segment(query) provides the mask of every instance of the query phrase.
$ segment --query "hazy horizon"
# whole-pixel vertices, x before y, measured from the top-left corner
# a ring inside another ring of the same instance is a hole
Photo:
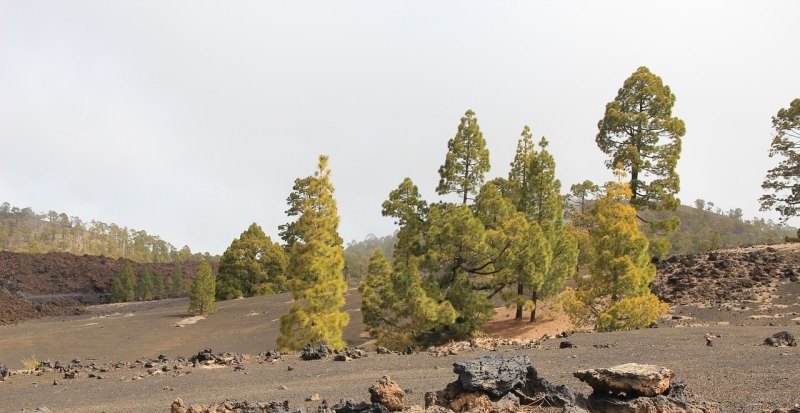
[[[632,2],[485,3],[477,2],[226,2],[196,1],[119,3],[96,1],[16,1],[0,0],[0,201],[42,212],[50,209],[148,231],[179,247],[219,254],[254,221],[276,239],[294,179],[312,174],[318,155],[329,154],[344,241],[392,233],[392,219],[380,217],[381,201],[408,175],[431,202],[440,198],[434,192],[447,144],[466,109],[474,109],[490,151],[492,168],[487,178],[506,175],[522,126],[530,125],[536,138],[547,136],[563,189],[589,178],[599,184],[612,178],[594,141],[604,108],[638,66],[647,66],[669,86],[677,98],[673,114],[685,121],[687,130],[678,167],[683,205],[702,198],[725,210],[742,207],[745,218],[778,216],[758,211],[761,181],[776,161],[768,157],[772,116],[800,95],[799,57],[793,41],[800,3],[785,1],[758,3],[724,1],[653,3]]]

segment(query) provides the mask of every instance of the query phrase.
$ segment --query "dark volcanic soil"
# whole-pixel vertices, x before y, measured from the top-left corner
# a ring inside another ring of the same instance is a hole
[[[100,256],[78,255],[54,252],[43,254],[14,253],[0,250],[0,321],[0,325],[11,324],[50,315],[75,314],[81,304],[95,304],[103,301],[109,293],[113,276],[120,271],[125,262],[129,262],[137,275],[148,269],[153,272],[168,276],[174,271],[174,264],[139,263],[124,259],[117,259]],[[182,266],[185,278],[192,279],[196,272],[197,263],[184,263]]]

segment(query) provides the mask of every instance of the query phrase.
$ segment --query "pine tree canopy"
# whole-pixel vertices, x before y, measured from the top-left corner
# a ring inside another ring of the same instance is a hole
[[[458,194],[462,200],[462,204],[467,204],[469,196],[477,193],[484,181],[484,175],[490,170],[489,152],[473,111],[469,109],[461,119],[456,135],[448,143],[448,150],[444,164],[439,169],[440,181],[436,191],[441,195],[452,193]]]
[[[285,269],[287,262],[285,251],[278,243],[274,243],[257,224],[253,223],[239,238],[235,239],[224,253],[220,261],[216,296],[221,300],[258,295],[273,294],[287,291],[287,282],[285,274]]]

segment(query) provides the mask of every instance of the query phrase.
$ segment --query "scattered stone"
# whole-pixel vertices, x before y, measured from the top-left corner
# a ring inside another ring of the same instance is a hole
[[[349,400],[347,402],[332,405],[330,409],[337,413],[388,413],[389,411],[383,406],[379,404],[363,402],[356,402]]]
[[[250,403],[246,401],[240,402],[233,400],[227,400],[221,403],[212,404],[207,406],[201,404],[186,406],[182,399],[178,398],[171,404],[171,413],[265,413],[290,413],[288,401],[263,403]]]
[[[311,345],[310,344],[303,348],[300,356],[302,360],[318,360],[326,358],[333,353],[331,349],[324,343],[316,347]]]
[[[211,348],[207,348],[202,350],[197,354],[189,359],[190,362],[195,363],[200,363],[208,361],[214,361],[215,359],[213,352]]]
[[[294,369],[294,367],[292,366],[287,366],[287,371],[293,371]]]
[[[318,393],[316,393],[311,396],[306,398],[305,400],[308,401],[320,401],[320,397]]]
[[[392,351],[391,351],[387,348],[386,347],[378,346],[376,349],[377,354],[392,354]]]
[[[10,376],[10,372],[8,368],[5,364],[1,363],[0,364],[0,381],[5,381],[6,378]]]
[[[50,409],[45,406],[41,405],[43,406],[39,406],[36,410],[30,410],[24,409],[23,408],[22,413],[53,413]]]
[[[412,355],[414,354],[414,350],[412,346],[407,346],[402,352],[402,354],[407,355]]]
[[[404,400],[405,396],[405,391],[400,387],[398,383],[392,380],[387,376],[383,376],[378,382],[369,389],[371,395],[370,400],[373,404],[377,403],[383,406],[390,411],[394,412],[403,410],[406,408],[406,404]]]
[[[675,374],[667,368],[651,365],[645,365],[633,363],[629,363],[605,369],[582,370],[574,373],[574,376],[592,387],[595,393],[604,394],[624,395],[628,397],[644,396],[651,397],[662,394],[669,388],[671,379]]]
[[[560,341],[559,348],[561,349],[572,348],[576,348],[576,347],[572,342],[568,341],[562,341],[561,343]]]
[[[785,331],[777,333],[772,336],[765,339],[763,343],[765,345],[776,347],[793,347],[797,346],[797,342],[793,335]]]

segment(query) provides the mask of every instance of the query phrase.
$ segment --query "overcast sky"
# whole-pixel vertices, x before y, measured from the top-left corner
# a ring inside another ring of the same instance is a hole
[[[725,209],[741,207],[747,217],[772,215],[757,212],[761,181],[773,162],[767,155],[771,137],[771,116],[800,95],[800,54],[796,45],[800,2],[673,1],[669,2],[465,1],[46,1],[0,0],[0,200],[41,212],[50,209],[145,230],[179,246],[218,254],[254,220],[275,238],[278,225],[285,222],[286,199],[295,178],[311,174],[319,154],[328,154],[341,218],[340,231],[345,241],[393,232],[392,220],[380,216],[380,202],[408,175],[418,184],[429,201],[436,200],[437,170],[464,111],[474,109],[491,152],[492,176],[505,176],[523,124],[549,139],[564,189],[587,178],[600,183],[611,178],[594,140],[604,108],[631,73],[644,64],[663,79],[677,97],[673,113],[685,121],[687,130],[678,168],[684,205],[702,197]]]

